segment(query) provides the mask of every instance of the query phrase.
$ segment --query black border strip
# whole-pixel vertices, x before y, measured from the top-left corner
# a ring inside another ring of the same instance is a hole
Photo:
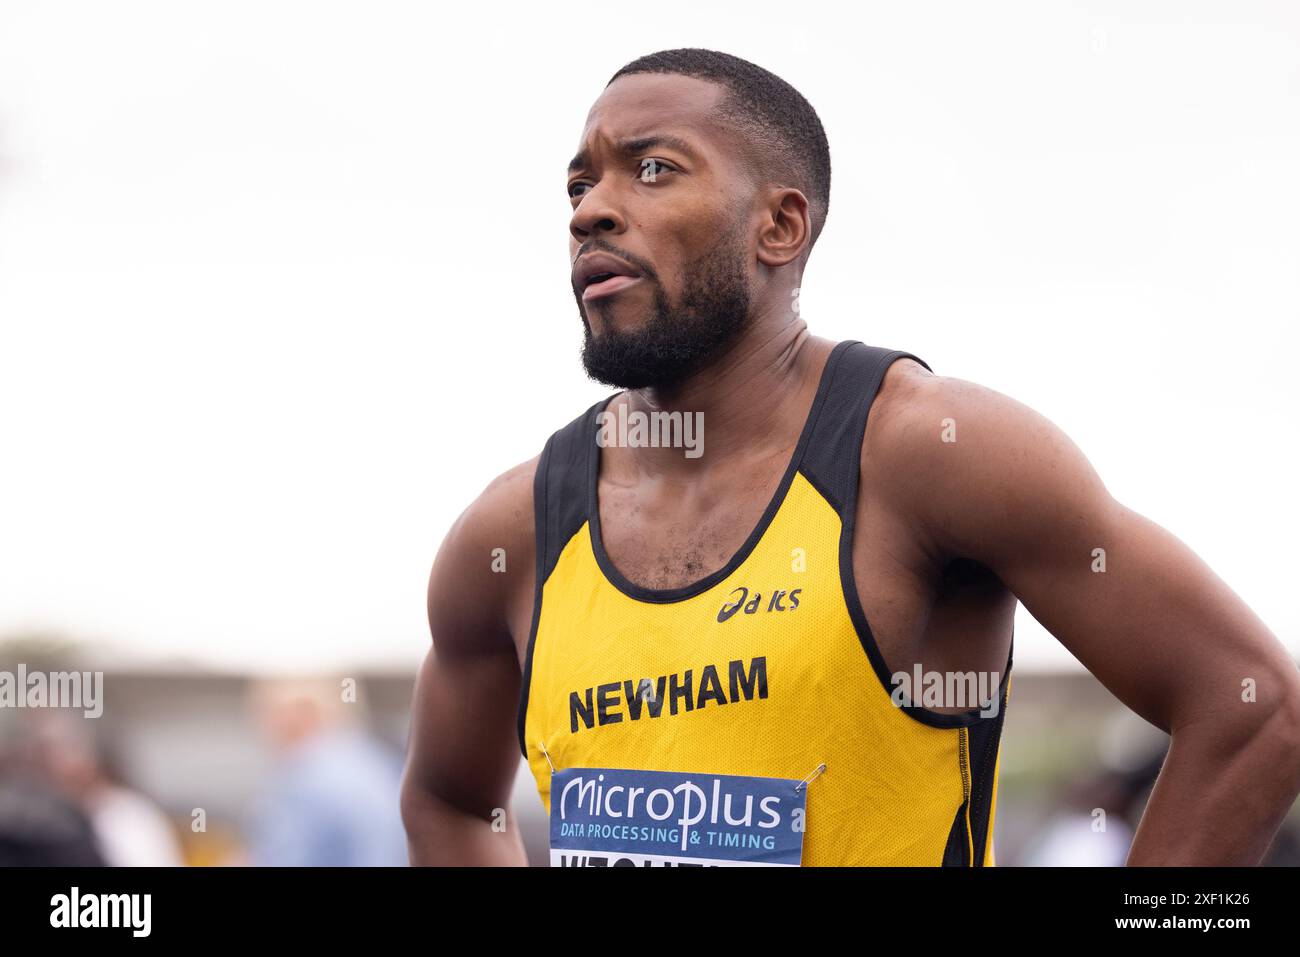
[[[853,341],[849,340],[837,344],[827,358],[812,405],[800,436],[798,444],[784,475],[760,520],[741,547],[723,567],[694,583],[674,589],[649,589],[628,581],[616,568],[604,549],[601,532],[597,489],[600,455],[593,435],[590,446],[597,451],[589,461],[588,518],[591,539],[597,563],[608,581],[625,596],[644,603],[663,604],[675,603],[703,593],[728,577],[749,557],[779,510],[797,473],[824,403],[840,359]]]
[[[548,441],[539,460],[534,477],[534,516],[535,538],[534,605],[526,651],[517,716],[517,733],[521,752],[526,762],[528,754],[525,738],[525,730],[533,663],[535,642],[540,618],[544,578],[550,571],[545,569],[547,512],[546,508],[547,478],[553,443]]]
[[[860,493],[861,482],[860,467],[852,470],[852,493],[839,509],[842,527],[839,552],[841,583],[845,601],[860,642],[884,690],[892,696],[893,688],[890,671],[880,651],[860,600],[852,558],[853,533],[856,523],[857,500]],[[897,351],[885,353],[871,377],[876,383],[876,390],[862,406],[860,428],[855,420],[850,447],[843,454],[852,454],[855,461],[860,462],[869,413],[889,368],[897,360],[903,358],[920,359],[907,353]],[[982,717],[978,708],[957,714],[936,712],[909,702],[898,707],[918,722],[934,727],[950,729],[968,727],[996,717]],[[999,695],[1004,695],[1010,669],[1003,672],[1000,682]],[[817,489],[834,508],[834,501],[828,497],[822,488]]]

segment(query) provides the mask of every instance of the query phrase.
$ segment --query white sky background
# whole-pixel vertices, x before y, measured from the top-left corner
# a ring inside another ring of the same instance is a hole
[[[96,644],[247,668],[319,668],[360,662],[413,667],[428,645],[423,594],[432,555],[452,521],[494,475],[538,452],[547,436],[608,390],[585,379],[577,359],[581,331],[567,276],[565,171],[589,107],[611,74],[637,55],[680,45],[721,48],[773,69],[808,96],[828,129],[834,168],[831,215],[802,287],[801,309],[816,334],[911,349],[942,373],[979,381],[1038,408],[1079,442],[1118,499],[1173,530],[1234,587],[1296,652],[1300,622],[1296,601],[1297,327],[1300,287],[1300,6],[1285,2],[1150,3],[602,4],[592,7],[281,3],[2,3],[0,25],[0,633],[50,628]],[[1017,629],[1017,667],[1069,666],[1073,660],[1022,610]]]

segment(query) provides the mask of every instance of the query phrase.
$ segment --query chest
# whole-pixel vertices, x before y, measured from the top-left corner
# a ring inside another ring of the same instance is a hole
[[[908,517],[889,506],[888,497],[863,474],[855,509],[854,525],[847,556],[853,567],[852,585],[885,661],[904,670],[917,664],[936,669],[996,669],[1006,660],[1016,600],[991,571],[972,561],[935,558]],[[599,493],[599,541],[610,571],[631,586],[656,591],[682,590],[735,567],[769,534],[768,522],[784,507],[792,484],[777,462],[756,464],[732,474],[728,481],[698,488],[651,482],[632,483],[602,482]],[[780,548],[793,576],[802,575],[809,560],[837,563],[841,562],[839,524],[832,530],[834,543],[810,556],[813,518],[805,518],[810,533],[802,540],[797,532]],[[777,592],[790,590],[782,580],[748,593],[740,614],[759,592],[764,611]]]
[[[779,472],[761,469],[756,472],[742,472],[703,488],[653,481],[634,484],[602,484],[600,491],[600,540],[611,561],[628,581],[646,589],[667,590],[685,588],[725,566],[745,545],[754,529],[760,524],[782,477]]]

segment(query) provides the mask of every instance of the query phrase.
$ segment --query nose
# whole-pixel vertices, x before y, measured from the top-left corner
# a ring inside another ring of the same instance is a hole
[[[626,229],[626,223],[621,213],[610,201],[608,191],[602,189],[600,185],[596,185],[583,194],[571,217],[570,228],[570,235],[580,243],[584,242],[597,232],[620,233]]]

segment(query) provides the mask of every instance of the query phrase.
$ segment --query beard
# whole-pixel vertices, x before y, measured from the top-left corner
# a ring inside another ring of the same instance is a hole
[[[584,314],[585,336],[581,359],[588,376],[600,383],[622,389],[677,386],[724,355],[748,328],[750,303],[745,251],[739,229],[733,229],[708,255],[686,267],[680,301],[671,304],[655,272],[642,262],[635,262],[655,290],[652,316],[638,329],[626,332],[607,326],[599,336],[595,336]]]

